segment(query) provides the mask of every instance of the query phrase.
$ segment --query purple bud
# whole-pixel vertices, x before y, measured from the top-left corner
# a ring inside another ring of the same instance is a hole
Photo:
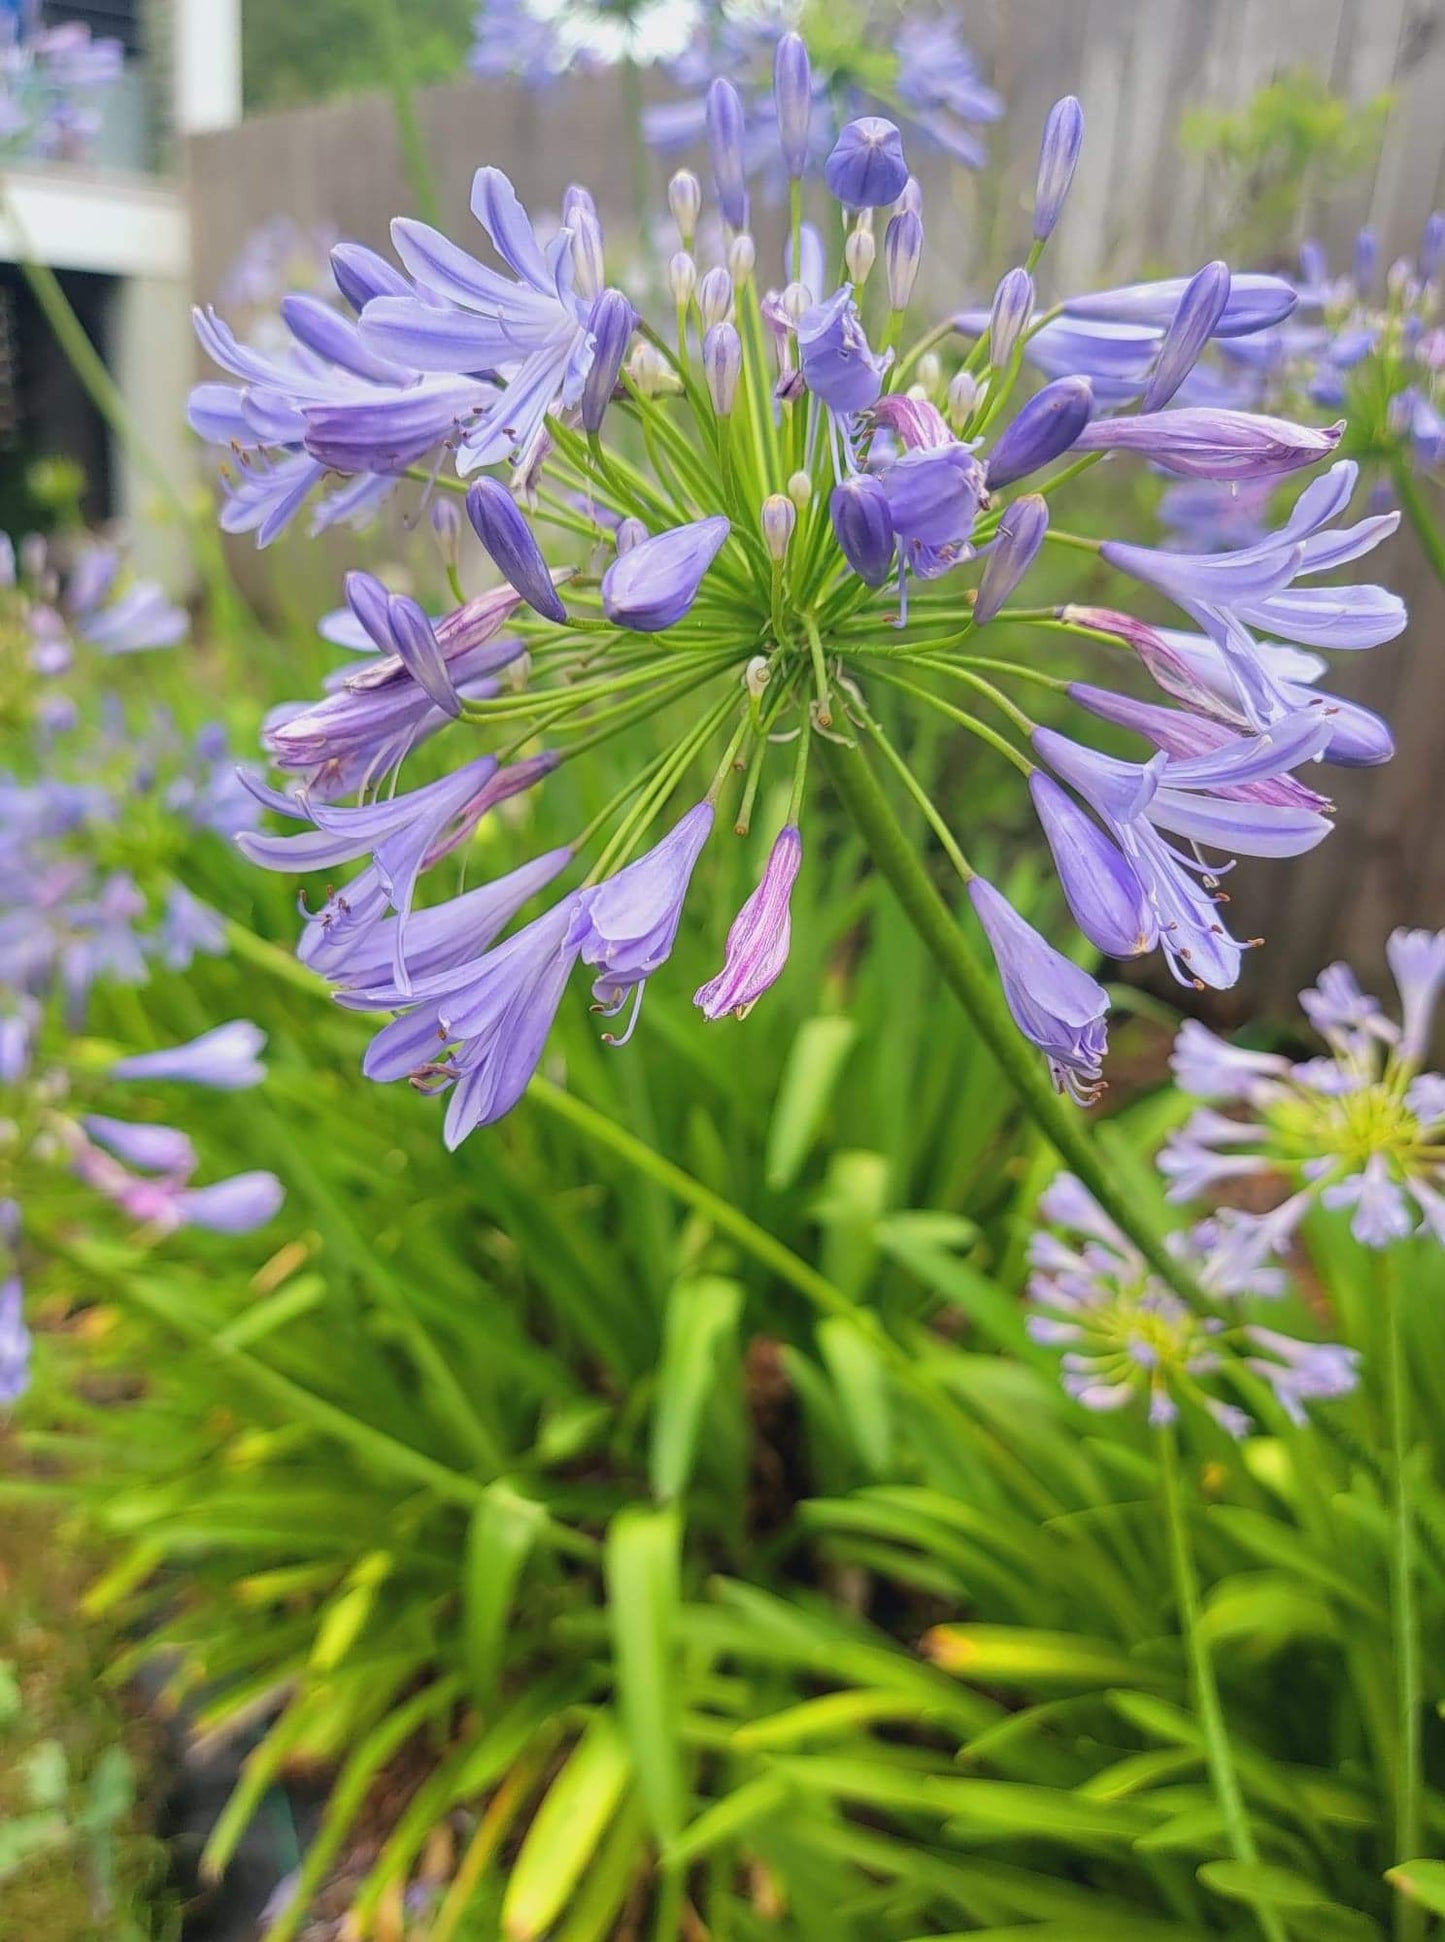
[[[692,299],[697,285],[697,271],[695,259],[688,251],[682,250],[673,254],[668,263],[668,279],[669,289],[675,303],[680,307],[685,307]]]
[[[790,945],[790,894],[803,857],[799,829],[789,824],[778,834],[759,884],[740,909],[728,933],[723,970],[696,992],[694,1002],[711,1022],[730,1012],[744,1018],[761,995],[777,980],[786,964]]]
[[[595,299],[600,293],[605,283],[605,267],[603,237],[600,223],[594,211],[579,207],[575,210],[569,225],[573,230],[571,248],[576,290],[586,299]]]
[[[879,208],[894,203],[905,187],[909,174],[897,125],[881,117],[867,116],[845,124],[826,163],[824,173],[826,186],[832,195],[849,208]]]
[[[1041,547],[1049,525],[1048,503],[1041,495],[1028,495],[1013,502],[1002,515],[995,540],[987,558],[974,610],[975,624],[981,626],[992,620],[1023,578]]]
[[[1367,292],[1373,284],[1377,273],[1379,253],[1377,236],[1372,229],[1366,227],[1361,229],[1356,238],[1353,257],[1353,279],[1356,291],[1360,293]]]
[[[641,520],[633,516],[628,516],[619,523],[615,537],[615,550],[620,555],[626,553],[649,537],[646,527]]]
[[[659,632],[679,622],[691,608],[703,578],[730,532],[729,520],[719,515],[674,528],[641,542],[615,560],[603,576],[600,595],[607,617],[617,626],[638,633]]]
[[[1427,220],[1424,226],[1419,256],[1419,268],[1421,276],[1427,280],[1435,277],[1445,259],[1445,212],[1435,211]]]
[[[483,546],[510,585],[538,612],[557,623],[566,620],[566,614],[534,535],[510,493],[496,479],[485,477],[473,481],[466,494],[467,515]]]
[[[1076,443],[1079,451],[1129,450],[1137,453],[1174,474],[1219,482],[1270,479],[1328,457],[1338,445],[1345,426],[1314,428],[1266,415],[1212,407],[1184,407],[1130,417],[1100,419],[1081,430]]]
[[[188,1042],[151,1053],[132,1055],[111,1066],[109,1076],[114,1079],[167,1081],[199,1084],[219,1090],[240,1090],[259,1084],[266,1075],[258,1057],[266,1042],[265,1034],[251,1021],[235,1020],[217,1027]]]
[[[856,574],[871,587],[883,586],[892,570],[896,541],[887,496],[879,479],[869,474],[852,474],[833,490],[828,504],[833,530],[843,553]]]
[[[1016,266],[1005,274],[996,288],[990,316],[989,333],[989,361],[992,368],[1001,371],[1007,367],[1033,315],[1035,300],[1034,280],[1025,269]]]
[[[1188,283],[1160,346],[1141,407],[1145,413],[1154,412],[1169,402],[1194,367],[1222,317],[1230,295],[1231,277],[1227,265],[1219,259],[1204,266]]]
[[[784,494],[771,494],[764,500],[760,517],[764,541],[770,559],[779,562],[785,558],[797,520],[797,509],[792,500]]]
[[[1089,379],[1076,376],[1053,381],[1028,400],[1000,437],[987,464],[987,481],[990,489],[1007,485],[1052,461],[1073,446],[1092,416],[1093,394]]]
[[[1052,947],[986,879],[976,876],[968,883],[968,894],[986,934],[996,962],[1009,1008],[1020,1031],[1046,1054],[1056,1085],[1082,1103],[1093,1100],[1101,1088],[1101,1066],[1107,1047],[1106,1018],[1109,1000],[1104,990],[1093,978]]]
[[[703,275],[697,289],[698,308],[705,329],[732,319],[734,306],[734,294],[733,281],[727,270],[720,266],[714,266]]]
[[[1149,951],[1157,940],[1157,928],[1145,889],[1123,853],[1091,817],[1051,778],[1037,770],[1029,779],[1029,789],[1069,907],[1084,936],[1110,958],[1128,958]]]
[[[597,433],[617,384],[636,323],[636,314],[626,297],[619,290],[608,288],[597,296],[588,315],[587,328],[593,339],[593,360],[584,382],[580,407],[583,426],[589,435]]]
[[[735,405],[742,360],[741,338],[735,326],[724,321],[713,326],[705,332],[702,348],[702,359],[705,377],[715,411],[720,418],[730,417]]]
[[[805,43],[796,32],[788,32],[778,40],[774,64],[774,97],[780,144],[787,174],[795,180],[801,179],[806,170],[809,154],[809,133],[812,99],[811,67]]]
[[[921,186],[916,177],[910,175],[906,184],[897,201],[896,213],[900,215],[907,214],[917,215],[921,219],[923,212],[923,199]]]
[[[900,312],[906,310],[910,302],[920,265],[924,236],[921,216],[913,211],[902,211],[891,219],[885,232],[884,253],[890,309]]]
[[[1329,275],[1328,257],[1323,244],[1316,239],[1307,239],[1300,245],[1299,256],[1301,279],[1305,286],[1316,291],[1322,288]]]
[[[1077,165],[1083,138],[1083,112],[1080,102],[1074,96],[1065,96],[1055,103],[1048,114],[1042,139],[1036,182],[1033,236],[1041,241],[1049,237],[1057,223]]]
[[[735,229],[746,229],[748,222],[748,201],[744,150],[745,120],[741,99],[735,87],[722,77],[711,82],[706,98],[705,115],[708,145],[716,189],[725,220]]]
[[[391,636],[398,654],[411,677],[434,704],[453,720],[460,717],[463,706],[448,669],[443,649],[429,618],[416,601],[405,595],[391,595],[388,605]]]

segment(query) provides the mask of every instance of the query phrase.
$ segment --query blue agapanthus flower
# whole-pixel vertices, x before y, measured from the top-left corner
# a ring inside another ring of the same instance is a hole
[[[790,893],[805,864],[813,751],[841,737],[924,804],[942,858],[960,877],[1017,1025],[1067,1092],[1086,1102],[1101,1086],[1109,1000],[1095,977],[1035,931],[977,871],[886,725],[899,708],[933,709],[1023,775],[1073,917],[1095,948],[1123,958],[1159,949],[1184,981],[1225,987],[1237,978],[1243,946],[1228,935],[1217,880],[1235,855],[1289,857],[1325,839],[1332,824],[1324,764],[1384,759],[1389,732],[1320,690],[1321,648],[1368,649],[1399,632],[1404,610],[1382,587],[1326,580],[1389,536],[1391,520],[1343,523],[1355,468],[1343,462],[1307,486],[1260,544],[1201,558],[1068,531],[1068,485],[1102,460],[1171,463],[1190,481],[1286,480],[1332,453],[1335,439],[1273,416],[1201,408],[1187,390],[1202,353],[1276,327],[1297,304],[1283,279],[1205,272],[1057,301],[1036,295],[1041,260],[1066,198],[1083,130],[1078,102],[1058,103],[1043,133],[1034,244],[982,316],[915,317],[914,293],[927,233],[903,127],[876,108],[840,123],[826,69],[791,32],[768,49],[769,114],[754,115],[741,60],[698,92],[698,120],[721,220],[708,244],[702,182],[686,168],[673,177],[662,306],[612,284],[595,199],[572,186],[556,228],[486,165],[473,186],[478,233],[460,243],[407,219],[393,226],[399,267],[345,244],[334,253],[338,284],[355,318],[325,341],[304,312],[305,356],[244,368],[216,319],[202,319],[202,338],[242,381],[226,393],[225,418],[249,426],[251,467],[295,467],[295,487],[266,532],[318,494],[454,496],[479,544],[483,579],[468,591],[453,513],[444,524],[457,604],[437,614],[357,573],[323,631],[351,657],[318,698],[276,711],[263,737],[285,786],[249,785],[286,828],[242,839],[260,864],[319,873],[324,892],[300,948],[348,1008],[387,1014],[365,1063],[371,1076],[449,1093],[445,1136],[453,1145],[518,1102],[579,965],[625,1041],[684,924],[693,870],[724,827],[747,833],[771,769],[792,771],[767,862],[696,1000],[707,1018],[745,1014],[785,970]],[[611,736],[635,738],[629,785],[565,845],[448,897],[446,865],[498,809]],[[1029,606],[1037,559],[1062,546],[1116,575],[1118,607]],[[754,160],[767,147],[795,191],[781,260],[766,265],[746,224]],[[1099,654],[1097,679],[1067,682],[1047,670],[1058,634]],[[963,113],[967,65],[936,44],[934,82]],[[1179,609],[1172,633],[1130,615],[1132,592]],[[1047,726],[1027,712],[1040,685],[1053,699]],[[821,150],[823,184],[804,179]]]

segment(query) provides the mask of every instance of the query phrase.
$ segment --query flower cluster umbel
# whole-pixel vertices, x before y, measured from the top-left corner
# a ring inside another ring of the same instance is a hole
[[[0,10],[0,155],[10,158],[72,162],[84,159],[100,127],[104,98],[121,76],[125,49],[117,38],[93,36],[90,28],[81,22],[44,26],[40,0],[21,0]]]
[[[317,701],[289,706],[268,723],[265,742],[287,786],[251,785],[296,831],[241,839],[258,862],[297,873],[364,865],[308,922],[301,952],[351,1008],[394,1013],[366,1059],[371,1075],[449,1091],[448,1141],[500,1116],[522,1096],[575,965],[588,966],[604,1010],[633,1006],[671,951],[694,867],[729,793],[731,824],[746,833],[770,766],[792,765],[772,858],[698,1001],[707,1016],[746,1012],[783,970],[790,889],[801,865],[810,753],[820,735],[855,740],[920,803],[989,940],[1014,1017],[1064,1088],[1086,1101],[1100,1086],[1108,999],[1095,979],[1045,941],[971,865],[882,721],[904,705],[938,710],[1024,776],[1071,911],[1092,946],[1114,958],[1160,949],[1183,980],[1223,987],[1237,978],[1242,946],[1225,930],[1216,883],[1231,856],[1299,854],[1329,833],[1331,804],[1300,772],[1388,757],[1384,724],[1317,691],[1318,646],[1367,648],[1400,632],[1404,608],[1380,587],[1318,584],[1394,530],[1391,518],[1346,523],[1355,468],[1342,462],[1304,489],[1281,530],[1236,553],[1201,558],[1078,537],[1058,523],[1063,489],[1115,451],[1200,479],[1277,480],[1330,454],[1339,436],[1256,415],[1172,403],[1206,343],[1272,328],[1296,303],[1287,283],[1207,265],[1194,276],[1040,304],[1034,276],[1068,193],[1084,130],[1076,100],[1056,104],[1042,139],[1031,246],[980,315],[910,328],[926,222],[897,124],[870,114],[840,128],[823,165],[824,223],[807,221],[816,91],[804,42],[790,33],[776,43],[771,115],[791,200],[785,264],[766,278],[747,224],[748,113],[729,79],[706,89],[704,120],[724,244],[699,256],[704,187],[687,169],[671,179],[670,315],[649,319],[609,281],[599,209],[584,187],[567,190],[558,227],[534,224],[504,174],[480,168],[471,205],[495,262],[408,218],[392,225],[397,266],[353,243],[332,254],[349,317],[302,296],[286,302],[293,352],[259,357],[206,314],[201,339],[238,382],[199,387],[192,420],[242,467],[222,520],[269,539],[318,491],[323,519],[356,515],[404,482],[458,496],[501,581],[441,616],[359,572],[325,631],[359,658]],[[421,906],[417,887],[503,799],[647,722],[626,787],[571,842],[457,898]],[[1027,607],[1015,599],[1045,545],[1087,549],[1130,585],[1174,603],[1188,624],[1165,633],[1116,608]],[[1051,674],[1045,650],[1060,635],[1155,681],[1164,700]],[[1135,736],[1130,758],[1030,718],[1019,690]],[[518,931],[512,919],[599,844],[583,880]],[[460,759],[412,777],[417,750],[443,741]],[[1122,333],[1139,377],[1121,388],[1108,374]],[[648,834],[680,792],[690,805],[658,841]]]
[[[1183,1028],[1173,1059],[1176,1080],[1183,1090],[1207,1101],[1171,1139],[1160,1158],[1175,1200],[1187,1203],[1237,1180],[1281,1187],[1279,1203],[1264,1213],[1229,1209],[1211,1218],[1201,1232],[1234,1284],[1270,1274],[1311,1204],[1350,1211],[1353,1236],[1368,1248],[1384,1248],[1420,1230],[1445,1245],[1445,1076],[1425,1068],[1436,1005],[1445,982],[1445,932],[1400,929],[1385,947],[1402,1005],[1398,1024],[1362,989],[1348,964],[1331,964],[1300,998],[1307,1018],[1328,1046],[1328,1055],[1293,1061],[1283,1054],[1232,1046],[1195,1022]]]

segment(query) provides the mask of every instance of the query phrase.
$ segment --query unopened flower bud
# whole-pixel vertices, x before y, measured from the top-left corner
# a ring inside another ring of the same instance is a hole
[[[989,325],[989,361],[992,368],[1001,372],[1007,368],[1033,315],[1035,296],[1033,279],[1023,267],[1014,267],[1002,277],[995,291]]]
[[[960,434],[975,410],[979,395],[979,385],[973,374],[965,370],[959,370],[949,382],[946,398],[947,415],[955,433]]]
[[[1353,282],[1357,293],[1367,292],[1374,283],[1378,267],[1378,237],[1370,227],[1361,228],[1356,239],[1353,257]]]
[[[785,168],[792,179],[800,180],[806,171],[809,155],[809,135],[812,100],[812,81],[810,64],[805,42],[796,32],[788,32],[778,40],[774,62],[774,99],[780,144]]]
[[[921,216],[915,211],[903,210],[891,219],[885,232],[884,253],[890,308],[898,312],[905,311],[909,305],[920,266],[923,243],[923,227]]]
[[[1088,423],[1093,411],[1093,389],[1087,377],[1076,376],[1053,381],[1029,399],[1001,435],[987,464],[987,483],[990,490],[1007,485],[1055,459],[1074,444]]]
[[[462,516],[454,498],[444,493],[433,500],[430,510],[430,522],[445,564],[454,569],[457,563],[459,542],[462,529]]]
[[[572,183],[564,190],[561,203],[561,219],[564,226],[574,230],[579,216],[590,215],[594,221],[598,220],[598,212],[594,196],[584,185]]]
[[[641,395],[648,398],[681,393],[683,385],[675,372],[657,348],[644,339],[636,343],[628,360],[627,369],[632,381]]]
[[[697,286],[697,270],[694,258],[686,251],[677,251],[670,260],[668,270],[669,288],[675,302],[680,307],[684,307],[691,302]]]
[[[864,116],[848,123],[842,130],[825,165],[824,173],[827,190],[846,207],[855,209],[883,207],[895,202],[907,183],[908,173],[900,132],[894,123],[882,117]]]
[[[942,367],[940,357],[934,352],[930,351],[923,354],[918,360],[916,367],[916,377],[918,384],[922,386],[926,394],[930,396],[938,390],[942,377]]]
[[[617,554],[623,554],[648,537],[647,528],[640,519],[629,515],[621,521],[614,536]]]
[[[921,219],[923,211],[923,199],[921,186],[916,177],[910,175],[895,205],[895,215],[913,214]]]
[[[787,482],[787,495],[790,500],[800,511],[806,508],[812,497],[812,478],[806,471],[798,470],[791,474]]]
[[[1428,281],[1436,276],[1445,258],[1445,212],[1435,211],[1427,220],[1424,226],[1419,255],[1419,270],[1422,277]]]
[[[734,292],[732,280],[727,270],[719,266],[709,269],[700,280],[697,291],[697,301],[704,328],[732,319],[734,304]]]
[[[580,205],[575,208],[571,223],[572,233],[571,250],[574,268],[576,289],[584,298],[591,299],[600,294],[605,282],[604,247],[601,227],[596,213]]]
[[[734,324],[723,322],[713,326],[705,333],[702,348],[702,359],[705,376],[715,411],[720,418],[728,418],[734,409],[742,364],[742,348],[740,336]]]
[[[787,284],[781,295],[779,305],[784,317],[795,327],[813,305],[813,299],[807,287],[798,281]]]
[[[725,220],[735,230],[746,229],[748,221],[748,202],[744,148],[745,118],[741,98],[732,83],[720,77],[712,82],[706,95],[705,112],[707,139],[717,193]]]
[[[752,274],[756,261],[756,246],[752,235],[744,231],[733,237],[727,250],[727,267],[735,283],[740,285],[745,284]]]
[[[617,383],[637,319],[630,303],[620,291],[611,288],[601,291],[588,314],[587,328],[594,341],[593,359],[584,381],[580,405],[583,427],[590,436],[598,432]]]
[[[1033,235],[1040,242],[1050,236],[1058,220],[1075,171],[1083,139],[1083,110],[1074,96],[1065,96],[1055,103],[1047,117],[1041,145],[1036,184]]]
[[[537,611],[558,623],[566,619],[565,610],[553,584],[551,574],[528,523],[503,485],[497,480],[485,476],[472,482],[466,496],[466,510],[474,530],[504,578]]]
[[[1004,512],[992,547],[988,554],[974,610],[975,623],[981,626],[994,618],[1023,578],[1043,543],[1049,524],[1048,503],[1042,496],[1036,494],[1017,499]]]
[[[1162,341],[1144,395],[1142,410],[1150,414],[1168,403],[1194,367],[1221,318],[1230,296],[1232,278],[1225,262],[1217,260],[1204,266],[1188,283]]]
[[[872,233],[867,229],[860,226],[851,231],[845,243],[844,257],[849,279],[856,287],[865,284],[876,259],[876,247]]]
[[[682,244],[686,249],[691,247],[701,209],[702,197],[701,183],[693,171],[684,168],[677,171],[671,178],[668,188],[669,207]]]
[[[833,490],[829,502],[830,519],[840,547],[855,572],[870,586],[879,587],[887,580],[892,569],[895,547],[893,520],[883,485],[872,474],[852,474]]]
[[[761,511],[761,522],[764,542],[770,558],[776,562],[782,561],[786,554],[797,521],[797,509],[791,499],[781,494],[771,494],[765,499]]]

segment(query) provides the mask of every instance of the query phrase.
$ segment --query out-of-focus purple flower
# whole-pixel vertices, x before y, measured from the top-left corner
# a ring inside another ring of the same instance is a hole
[[[190,1041],[153,1052],[126,1056],[111,1066],[109,1076],[115,1079],[194,1084],[225,1091],[246,1089],[260,1083],[267,1074],[259,1058],[267,1037],[253,1022],[238,1019],[214,1028]]]
[[[0,1283],[0,1407],[12,1407],[29,1387],[32,1340],[23,1315],[23,1288],[18,1276],[11,1274]]]
[[[975,625],[982,626],[994,618],[1025,576],[1042,546],[1049,525],[1048,502],[1040,495],[1026,495],[1011,503],[1004,512],[989,550],[974,609]]]
[[[720,77],[713,81],[706,94],[706,131],[715,184],[725,220],[737,231],[745,230],[748,224],[749,204],[746,183],[745,139],[746,133],[745,117],[741,98],[732,83]]]
[[[896,201],[910,177],[897,124],[879,116],[865,116],[849,122],[840,133],[824,168],[824,179],[829,192],[849,209],[884,208]]]
[[[1158,356],[1145,391],[1142,408],[1145,413],[1155,413],[1168,404],[1192,370],[1219,325],[1228,302],[1231,285],[1230,271],[1224,262],[1216,260],[1204,266],[1187,284],[1159,347]]]
[[[742,1019],[781,974],[786,964],[791,942],[790,903],[792,888],[802,861],[802,838],[797,828],[788,824],[776,838],[760,882],[741,907],[729,931],[723,969],[696,992],[694,1002],[712,1022],[731,1012]]]
[[[532,607],[545,617],[559,623],[566,620],[566,610],[555,589],[552,576],[531,529],[511,493],[494,478],[475,479],[467,489],[466,509],[474,530],[501,573]]]
[[[882,586],[892,573],[896,544],[891,511],[884,486],[871,474],[851,474],[832,490],[829,502],[830,521],[839,544],[853,571],[870,586]]]
[[[1082,107],[1076,97],[1069,95],[1055,102],[1047,117],[1041,143],[1035,191],[1033,234],[1037,241],[1047,240],[1056,226],[1076,168],[1083,141],[1084,121]]]
[[[969,168],[981,168],[988,157],[982,143],[967,124],[995,122],[1003,113],[1003,99],[984,82],[974,55],[962,39],[955,20],[948,16],[926,18],[906,13],[893,43],[898,66],[896,87],[912,127],[954,160]]]
[[[716,515],[652,536],[613,561],[602,578],[601,593],[604,610],[614,625],[639,633],[660,632],[678,623],[690,610],[703,579],[730,533],[730,523],[724,516]]]
[[[969,896],[993,951],[1009,1008],[1021,1032],[1045,1053],[1056,1085],[1083,1104],[1096,1097],[1102,1085],[1102,1062],[1107,1046],[1108,996],[1092,977],[1056,951],[987,880],[975,875],[968,884]]]
[[[1081,430],[1075,445],[1079,451],[1132,450],[1172,473],[1215,481],[1251,481],[1276,477],[1319,461],[1337,448],[1344,424],[1318,430],[1260,414],[1216,408],[1178,408],[1135,416],[1095,419]]]
[[[169,968],[178,971],[186,971],[196,955],[217,956],[224,954],[229,945],[225,921],[218,912],[198,899],[181,884],[174,884],[168,892],[159,935],[160,954]]]
[[[999,489],[1046,465],[1075,445],[1088,424],[1093,412],[1093,390],[1088,378],[1061,378],[1045,386],[1024,404],[996,442],[986,464],[988,488]]]
[[[835,413],[848,414],[866,409],[878,400],[886,360],[871,352],[849,285],[844,285],[824,302],[811,306],[797,323],[797,339],[802,376],[807,388]]]
[[[727,321],[712,325],[705,333],[702,348],[702,359],[705,379],[715,412],[721,418],[730,417],[735,406],[743,358],[741,338],[737,328]]]
[[[1245,1330],[1250,1342],[1263,1353],[1248,1358],[1248,1367],[1269,1383],[1278,1401],[1296,1426],[1304,1426],[1308,1420],[1305,1405],[1310,1402],[1336,1400],[1352,1392],[1358,1385],[1360,1356],[1357,1350],[1335,1344],[1305,1342],[1258,1325],[1251,1325]]]
[[[813,89],[810,61],[805,43],[797,33],[790,32],[780,36],[774,56],[774,98],[779,140],[785,168],[792,179],[801,179],[807,169],[810,153],[809,139]]]
[[[177,1176],[188,1180],[198,1164],[195,1149],[188,1135],[181,1131],[164,1125],[130,1122],[98,1114],[86,1114],[81,1123],[85,1134],[127,1165],[144,1171]]]

